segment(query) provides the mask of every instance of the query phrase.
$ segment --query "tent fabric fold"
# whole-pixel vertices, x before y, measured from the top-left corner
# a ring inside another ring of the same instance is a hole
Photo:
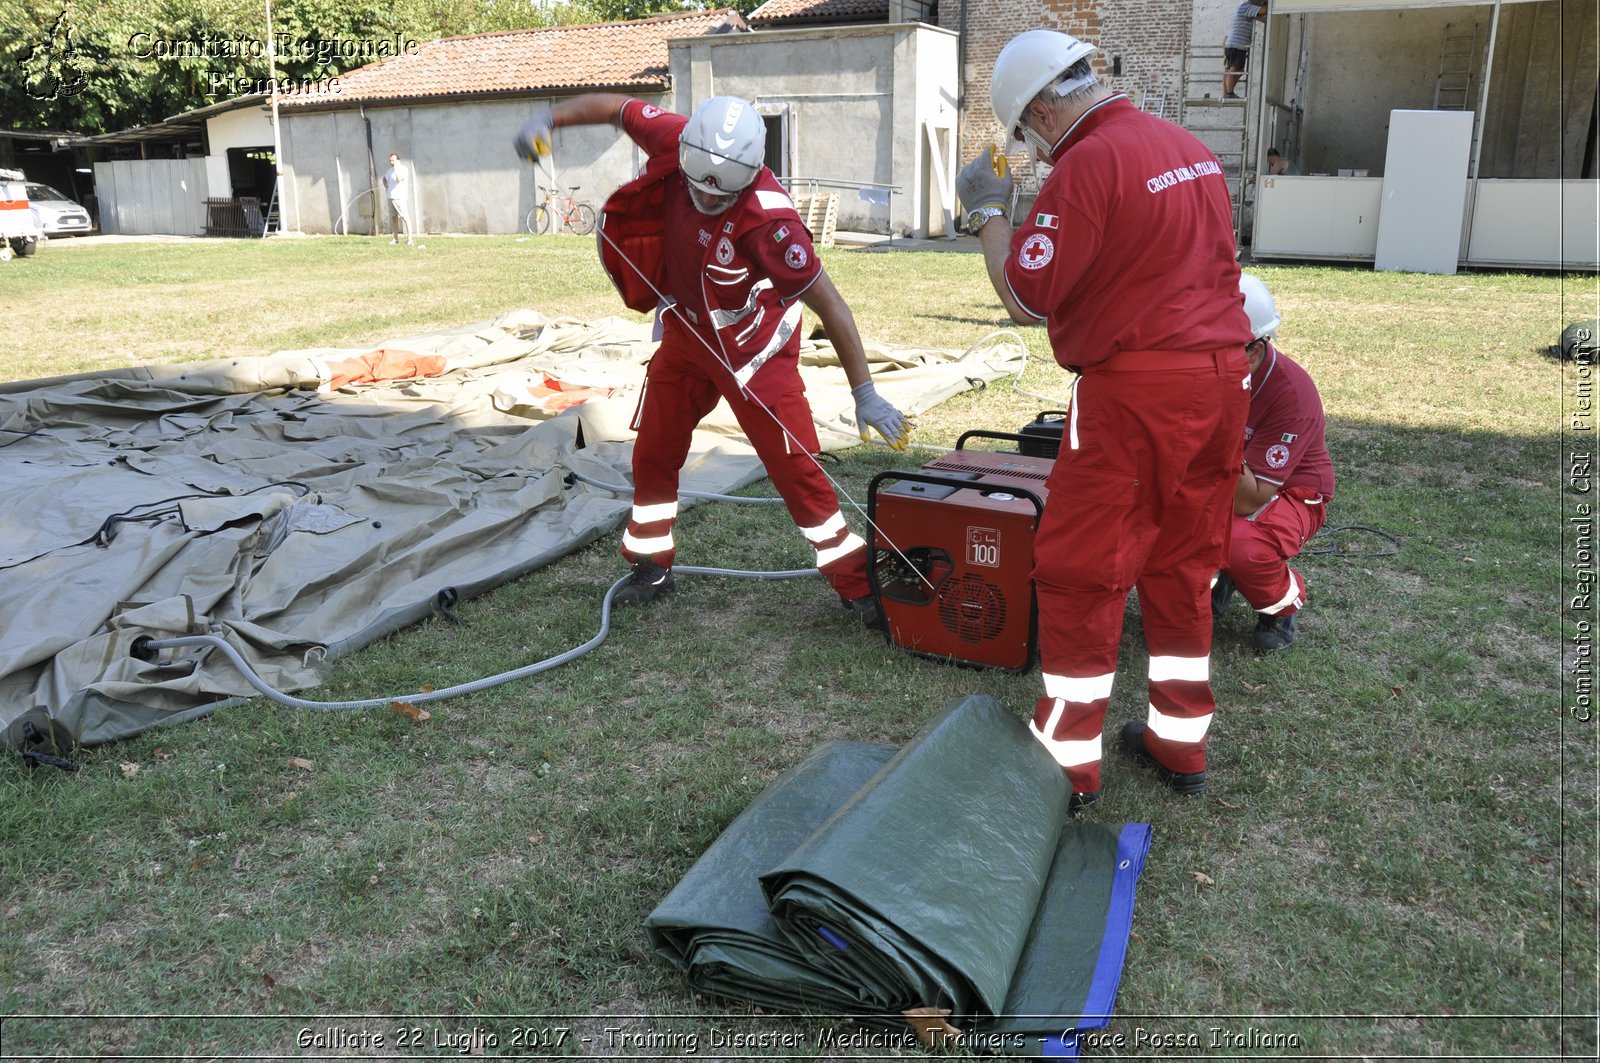
[[[871,1025],[903,1026],[902,1012],[917,1008],[949,1008],[952,1023],[981,1048],[1017,1054],[1073,1055],[1073,1034],[1105,1026],[1112,1010],[1131,926],[1134,891],[1150,842],[1148,824],[1114,826],[1067,819],[1068,794],[1063,773],[1017,718],[988,697],[973,695],[948,708],[892,756],[883,746],[827,742],[768,787],[727,829],[645,921],[654,947],[701,991],[795,1013],[846,1016]]]
[[[366,349],[327,349],[0,383],[0,473],[9,494],[0,514],[0,741],[14,746],[12,724],[28,713],[83,746],[123,738],[256,693],[220,654],[203,649],[152,662],[128,655],[135,637],[224,634],[270,685],[288,692],[317,686],[323,662],[428,616],[444,588],[464,599],[567,555],[622,526],[629,497],[591,486],[573,473],[610,485],[631,482],[632,415],[653,345],[649,323],[610,318],[588,323],[518,310],[495,321],[435,334],[389,338]],[[868,347],[880,391],[909,414],[1017,369],[984,352]],[[724,403],[697,432],[681,480],[684,491],[724,493],[754,482],[765,473]],[[858,445],[848,384],[830,346],[807,343],[801,368],[824,450]]]

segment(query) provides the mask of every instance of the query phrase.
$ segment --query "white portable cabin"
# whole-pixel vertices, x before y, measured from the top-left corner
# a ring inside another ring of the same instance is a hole
[[[1258,259],[1371,260],[1377,268],[1453,273],[1459,265],[1591,270],[1600,267],[1600,194],[1596,176],[1597,10],[1594,0],[1272,0],[1255,98],[1255,208],[1251,254]],[[1265,151],[1275,145],[1292,164],[1288,175],[1268,175]]]

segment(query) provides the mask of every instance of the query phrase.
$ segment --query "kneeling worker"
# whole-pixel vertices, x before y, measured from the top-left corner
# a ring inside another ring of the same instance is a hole
[[[599,229],[602,263],[630,309],[658,312],[662,343],[651,361],[634,421],[634,500],[621,551],[634,570],[612,599],[615,605],[642,605],[672,588],[679,478],[697,424],[725,398],[799,528],[816,552],[817,566],[848,608],[869,627],[881,623],[867,580],[867,546],[845,523],[833,487],[814,456],[820,445],[798,368],[802,304],[814,311],[833,344],[854,396],[857,427],[864,441],[874,428],[897,450],[906,446],[910,426],[898,410],[876,393],[853,315],[816,256],[809,233],[786,192],[763,164],[766,130],[752,103],[725,95],[706,100],[689,119],[621,94],[589,94],[538,108],[515,137],[516,153],[531,161],[549,152],[555,128],[609,123],[628,135],[650,158],[640,176],[617,191],[603,208]]]
[[[1262,652],[1286,650],[1296,638],[1296,616],[1307,600],[1304,578],[1288,563],[1321,528],[1334,491],[1334,471],[1325,440],[1325,413],[1319,393],[1308,373],[1271,343],[1281,322],[1272,295],[1257,275],[1242,273],[1240,283],[1254,338],[1246,350],[1251,372],[1251,399],[1246,423],[1243,467],[1235,492],[1229,559],[1212,590],[1213,618],[1221,618],[1236,589],[1258,614],[1252,645]]]

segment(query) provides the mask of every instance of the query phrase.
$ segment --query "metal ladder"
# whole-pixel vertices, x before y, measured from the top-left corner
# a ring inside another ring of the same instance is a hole
[[[1439,73],[1436,82],[1433,109],[1459,111],[1468,109],[1471,99],[1472,80],[1475,67],[1478,24],[1473,22],[1469,32],[1464,32],[1457,24],[1447,23],[1441,50]]]
[[[1223,47],[1192,47],[1192,41],[1183,54],[1178,123],[1198,137],[1221,163],[1229,187],[1236,238],[1241,236],[1244,217],[1244,190],[1254,174],[1247,172],[1252,159],[1249,149],[1250,96],[1248,90],[1239,99],[1222,99],[1220,90],[1223,67]],[[1245,78],[1257,72],[1259,48],[1251,47]]]
[[[1163,118],[1167,117],[1166,113],[1168,94],[1165,86],[1147,86],[1141,90],[1139,105],[1141,110]]]

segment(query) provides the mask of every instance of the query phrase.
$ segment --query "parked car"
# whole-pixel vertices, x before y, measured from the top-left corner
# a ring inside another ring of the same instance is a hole
[[[30,208],[25,177],[20,171],[0,169],[0,260],[9,259],[14,254],[18,256],[32,255],[37,249],[42,233]]]
[[[94,228],[87,209],[52,187],[41,183],[29,182],[26,189],[32,212],[42,232],[49,237],[90,233]]]

